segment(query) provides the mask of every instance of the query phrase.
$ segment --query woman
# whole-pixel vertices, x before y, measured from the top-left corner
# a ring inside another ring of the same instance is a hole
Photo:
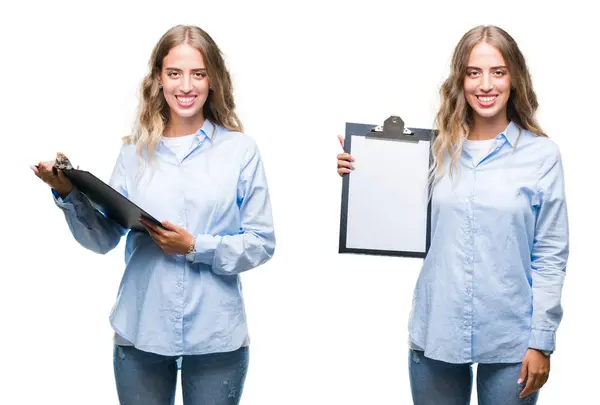
[[[41,162],[34,172],[52,188],[56,203],[63,211],[73,236],[85,248],[104,254],[114,248],[126,233],[126,267],[110,320],[115,332],[114,368],[120,404],[168,405],[174,402],[177,374],[176,360],[181,357],[182,392],[184,404],[238,404],[247,372],[249,340],[240,282],[238,274],[265,263],[274,254],[275,242],[268,188],[259,152],[253,140],[242,133],[242,126],[235,112],[231,80],[218,47],[206,32],[194,26],[176,26],[166,32],[156,45],[150,58],[149,71],[142,84],[138,119],[134,135],[125,139],[110,180],[112,187],[162,221],[162,228],[140,218],[148,233],[127,231],[95,209],[84,195],[75,188],[60,170],[53,172],[52,162]]]
[[[525,61],[515,41],[502,29],[492,26],[479,26],[466,33],[457,45],[453,55],[450,75],[441,88],[441,106],[437,115],[438,134],[432,145],[433,163],[431,171],[432,193],[431,245],[416,284],[409,326],[409,373],[414,404],[468,404],[471,395],[472,381],[471,364],[478,363],[477,386],[479,405],[535,403],[540,389],[548,378],[551,352],[555,349],[555,334],[562,317],[560,300],[568,253],[568,227],[561,158],[558,148],[542,131],[534,116],[538,105]],[[338,174],[351,173],[353,157],[345,153],[338,155]]]

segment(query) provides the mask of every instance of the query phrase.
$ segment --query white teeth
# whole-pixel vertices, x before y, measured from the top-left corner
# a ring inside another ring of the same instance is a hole
[[[183,104],[187,104],[191,103],[194,99],[194,97],[185,98],[179,97],[176,98]]]
[[[497,96],[489,96],[487,97],[477,96],[478,99],[484,102],[490,102],[496,99]]]

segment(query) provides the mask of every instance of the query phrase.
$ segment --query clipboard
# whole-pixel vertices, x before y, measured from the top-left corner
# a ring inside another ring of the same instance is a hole
[[[425,258],[430,247],[431,231],[431,203],[428,198],[430,189],[429,178],[429,170],[432,162],[431,147],[436,131],[422,128],[406,128],[402,119],[398,116],[390,116],[382,126],[356,123],[346,123],[344,151],[353,155],[355,170],[343,176],[340,225],[339,253],[344,253]]]
[[[164,228],[160,222],[155,218],[135,204],[113,188],[99,179],[90,172],[72,168],[74,169],[63,169],[63,173],[73,184],[82,193],[108,217],[116,222],[124,228],[142,232],[147,232],[146,228],[140,223],[139,218],[143,216],[156,225]]]

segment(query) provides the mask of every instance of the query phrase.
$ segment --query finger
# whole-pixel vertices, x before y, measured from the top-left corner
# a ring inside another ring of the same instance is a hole
[[[49,162],[40,162],[37,168],[42,180],[47,181],[51,180],[54,176],[54,175],[51,170],[51,166],[49,166]]]
[[[526,386],[521,395],[521,399],[522,398],[535,392],[540,388],[540,374],[534,371],[532,371],[531,367],[528,367],[527,374],[527,382]]]
[[[345,167],[345,168],[354,169],[354,166],[349,162],[342,160],[338,160],[337,163],[338,168]]]
[[[178,226],[165,220],[166,221],[161,222],[162,226],[171,231],[178,232],[181,228]]]
[[[336,156],[338,160],[353,161],[355,161],[354,157],[348,153],[341,153]]]
[[[343,176],[345,174],[351,173],[352,170],[351,169],[343,168],[339,168],[337,171],[337,173],[341,176]]]
[[[147,218],[143,216],[141,216],[139,220],[140,220],[141,223],[147,227],[148,227],[157,233],[161,233],[162,229],[158,226],[152,222]]]
[[[343,149],[344,147],[344,138],[340,135],[338,135],[338,139],[342,147]]]
[[[37,166],[31,165],[30,166],[31,169],[38,178],[40,177],[39,168],[38,170]]]
[[[527,361],[523,361],[519,377],[518,382],[518,384],[522,384],[525,380],[527,376]]]
[[[162,244],[162,239],[160,235],[155,231],[151,228],[145,225],[144,225],[149,235],[160,245]]]
[[[535,380],[530,374],[527,379],[527,382],[525,388],[521,391],[520,396],[520,398],[523,398],[529,395],[534,392],[534,386]]]
[[[53,161],[40,161],[38,164],[38,169],[40,169],[42,171],[47,172],[51,171],[52,167],[53,167],[54,163]]]

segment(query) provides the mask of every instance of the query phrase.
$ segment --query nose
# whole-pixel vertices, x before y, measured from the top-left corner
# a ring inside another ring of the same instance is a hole
[[[180,89],[183,93],[187,93],[191,92],[192,88],[192,80],[190,75],[183,75],[182,81],[181,84]]]
[[[486,92],[492,91],[493,87],[492,79],[489,73],[483,73],[480,85],[481,91]]]

